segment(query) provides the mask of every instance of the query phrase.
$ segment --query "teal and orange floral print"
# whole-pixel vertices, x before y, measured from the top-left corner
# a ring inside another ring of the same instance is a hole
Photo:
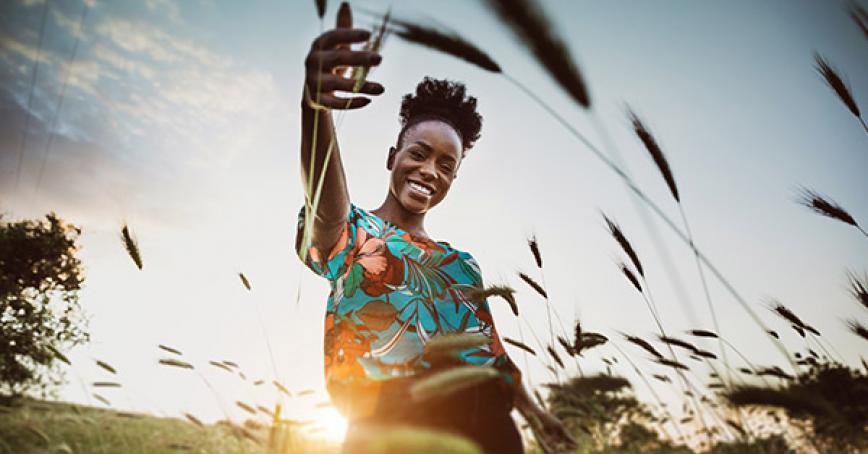
[[[481,333],[490,338],[490,344],[462,352],[461,360],[469,364],[493,366],[501,371],[504,382],[509,385],[520,379],[518,370],[509,359],[497,334],[487,300],[470,301],[463,295],[468,288],[480,288],[483,284],[478,264],[469,253],[455,249],[448,243],[419,238],[352,204],[338,242],[331,251],[323,252],[308,243],[307,267],[330,282],[331,289],[326,308],[324,354],[326,384],[333,396],[342,389],[365,389],[373,392],[390,379],[412,376],[425,367],[424,346],[434,336],[458,332]],[[299,213],[296,250],[300,249],[305,215],[303,206]]]

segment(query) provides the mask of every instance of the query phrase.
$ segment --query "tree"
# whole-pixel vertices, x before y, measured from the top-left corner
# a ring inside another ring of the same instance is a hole
[[[84,280],[81,262],[75,255],[79,249],[77,241],[81,233],[80,228],[66,223],[52,212],[43,220],[25,220],[7,223],[0,214],[0,347],[0,395],[15,396],[39,390],[43,395],[62,380],[57,361],[69,361],[59,352],[90,340],[78,299],[78,293]]]

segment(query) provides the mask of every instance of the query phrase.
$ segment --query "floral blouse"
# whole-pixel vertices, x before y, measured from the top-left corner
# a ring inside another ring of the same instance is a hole
[[[325,253],[308,244],[307,267],[330,282],[331,288],[326,307],[324,344],[326,385],[336,406],[349,416],[363,416],[372,412],[388,384],[405,382],[427,364],[423,355],[424,345],[433,337],[449,333],[481,333],[490,338],[490,344],[462,352],[459,360],[468,364],[492,366],[500,370],[504,385],[520,380],[520,373],[508,357],[496,332],[488,303],[484,300],[469,301],[461,290],[483,286],[479,265],[469,253],[455,249],[447,242],[418,238],[352,203],[346,222],[334,249]],[[298,219],[296,247],[299,254],[303,234],[305,213],[302,206]]]

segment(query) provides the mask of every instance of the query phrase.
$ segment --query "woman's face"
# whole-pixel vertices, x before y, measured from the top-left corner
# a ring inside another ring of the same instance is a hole
[[[425,213],[444,199],[457,175],[462,153],[462,142],[457,132],[449,124],[436,120],[427,120],[419,123],[406,130],[398,150],[391,148],[386,167],[391,171],[390,192],[401,204],[406,209],[414,213]]]

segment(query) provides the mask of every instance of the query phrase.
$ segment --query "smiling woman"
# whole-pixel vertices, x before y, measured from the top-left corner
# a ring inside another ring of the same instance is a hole
[[[424,226],[425,215],[446,198],[462,161],[479,136],[482,118],[476,110],[476,98],[468,96],[462,83],[425,77],[413,93],[403,97],[400,115],[402,128],[384,163],[390,172],[389,190],[381,206],[369,211],[351,203],[330,110],[361,108],[371,101],[366,97],[340,98],[335,91],[351,91],[359,84],[344,75],[347,65],[376,66],[382,58],[374,52],[350,50],[350,44],[368,39],[367,31],[351,29],[349,7],[344,3],[338,15],[338,27],[317,37],[306,60],[306,80],[302,110],[301,165],[307,200],[299,215],[296,249],[309,269],[330,281],[331,290],[326,307],[324,348],[326,385],[335,407],[350,420],[344,452],[362,451],[358,445],[382,428],[408,425],[456,433],[477,443],[486,453],[523,453],[522,440],[510,413],[514,405],[527,417],[541,422],[550,441],[573,444],[558,421],[532,402],[521,384],[520,372],[505,352],[486,299],[467,296],[483,286],[480,268],[472,255],[444,241],[433,241]],[[419,399],[410,388],[433,371],[435,360],[426,355],[426,345],[437,336],[470,332],[484,341],[458,352],[453,365],[488,374],[487,380],[438,394],[435,398]],[[382,85],[366,81],[358,92],[371,95],[383,93]]]

